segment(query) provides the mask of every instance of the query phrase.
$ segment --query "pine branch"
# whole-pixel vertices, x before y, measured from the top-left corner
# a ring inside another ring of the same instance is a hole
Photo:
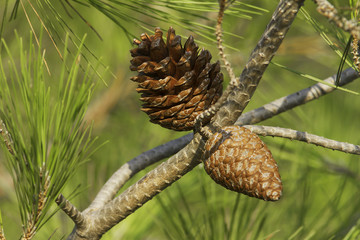
[[[347,153],[360,155],[360,146],[344,142],[341,142],[304,132],[298,131],[291,129],[277,127],[269,126],[243,125],[254,133],[264,136],[269,136],[287,138],[287,139],[300,141],[330,149],[339,151]]]
[[[254,124],[263,121],[293,108],[304,104],[310,101],[314,100],[331,92],[337,89],[336,88],[322,83],[317,83],[310,87],[306,88],[294,93],[284,97],[280,98],[251,111],[245,113],[237,120],[236,124],[239,125],[250,124]],[[352,69],[353,68],[348,68],[341,73],[340,81],[338,86],[343,86],[351,82],[359,77],[359,73]],[[326,82],[334,86],[337,74],[334,75],[324,80]]]
[[[94,210],[104,205],[111,200],[125,182],[139,171],[152,164],[164,158],[169,156],[183,148],[184,145],[188,143],[194,134],[190,133],[184,137],[171,141],[156,148],[148,151],[131,160],[129,163],[122,167],[111,177],[98,194],[94,201],[85,212],[91,209]],[[236,125],[260,122],[295,107],[316,99],[329,93],[337,89],[324,84],[319,83],[310,87],[277,100],[262,107],[243,114],[236,123]],[[358,78],[358,73],[351,68],[345,70],[342,74],[340,85],[342,86],[347,84]],[[335,82],[336,74],[323,81],[325,81],[331,84]],[[279,106],[270,110],[269,106]]]
[[[182,149],[187,144],[190,142],[194,135],[191,133],[182,137],[161,145],[153,149],[149,150],[134,158],[117,170],[105,184],[99,192],[93,202],[88,209],[95,209],[100,207],[111,201],[116,194],[127,181],[139,171],[167,157],[171,156]],[[237,121],[235,125],[254,124],[263,121],[291,109],[316,99],[317,99],[337,89],[321,83],[317,83],[312,86],[276,100],[261,107],[242,114]],[[350,67],[342,72],[340,86],[343,86],[353,81],[359,77],[358,73]],[[336,74],[324,80],[330,84],[335,84]]]
[[[76,226],[76,234],[73,235],[73,239],[81,239],[85,236],[90,239],[98,239],[107,231],[155,196],[163,190],[195,167],[200,161],[203,152],[204,142],[199,134],[195,134],[193,140],[184,148],[174,156],[151,171],[135,184],[131,186],[120,195],[100,209],[92,211],[85,215],[86,222],[88,227]],[[303,2],[302,0],[287,1],[283,0],[279,4],[264,34],[251,55],[249,61],[241,75],[239,84],[234,91],[226,89],[231,92],[225,104],[215,116],[213,123],[220,127],[223,126],[233,124],[240,115],[252,96],[260,79],[271,59],[280,45],[285,35]]]
[[[110,201],[123,185],[127,181],[139,171],[158,161],[170,156],[179,151],[187,144],[190,142],[193,137],[193,133],[190,133],[180,138],[176,139],[145,152],[131,160],[114,173],[104,186],[102,188],[89,208],[94,209],[103,205]],[[317,83],[312,86],[273,101],[263,106],[245,113],[238,118],[236,125],[255,124],[263,121],[301,105],[308,103],[336,90],[336,88],[321,83]],[[339,86],[343,86],[359,78],[359,74],[350,67],[342,72],[341,76]],[[330,84],[335,84],[336,74],[324,80],[326,82]]]
[[[62,194],[60,194],[55,201],[58,206],[70,217],[77,226],[80,226],[85,227],[85,221],[83,214],[73,205],[67,200],[65,198]]]
[[[99,239],[103,234],[141,206],[164,189],[180,178],[201,162],[199,160],[202,154],[203,143],[199,134],[197,134],[194,138],[185,148],[150,172],[135,184],[131,186],[115,199],[97,210],[86,209],[83,213],[85,217],[85,227],[76,225],[76,234],[72,235],[73,239]],[[86,236],[86,238],[81,238],[78,236]]]
[[[112,200],[123,185],[133,176],[138,172],[155,163],[167,157],[171,156],[175,154],[181,149],[185,147],[191,140],[193,138],[193,134],[189,134],[180,138],[168,142],[145,152],[134,158],[125,164],[112,175],[110,179],[106,182],[97,195],[94,200],[88,208],[88,210],[96,209],[102,207],[107,203]]]

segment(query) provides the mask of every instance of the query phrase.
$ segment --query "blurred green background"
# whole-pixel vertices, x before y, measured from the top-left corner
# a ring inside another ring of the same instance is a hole
[[[229,191],[214,183],[200,165],[142,207],[104,235],[103,239],[336,239],[343,239],[352,230],[360,231],[360,160],[358,156],[334,151],[290,140],[266,137],[262,138],[268,145],[278,165],[283,183],[283,198],[277,202],[265,202]],[[87,116],[88,120],[94,120],[94,134],[99,137],[98,143],[106,142],[68,183],[64,191],[65,197],[79,184],[82,191],[70,201],[81,210],[88,206],[106,180],[123,164],[145,151],[185,134],[164,129],[149,122],[146,114],[140,111],[139,95],[135,92],[136,84],[128,79],[136,73],[129,71],[130,51],[133,46],[129,38],[120,27],[93,7],[73,3],[81,14],[101,35],[102,41],[71,8],[68,16],[63,8],[59,8],[70,28],[80,36],[87,32],[86,46],[109,68],[98,67],[99,73],[108,86],[100,79]],[[329,95],[265,121],[260,124],[290,128],[315,134],[340,141],[360,144],[359,130],[360,106],[359,96],[342,91],[335,91]],[[341,57],[337,55],[306,20],[300,12],[273,61],[294,70],[324,79],[336,73]],[[225,34],[224,41],[228,46],[225,51],[238,77],[251,51],[255,46],[279,1],[255,1],[248,0],[240,2],[257,6],[258,10],[243,5],[239,6],[252,12],[225,15],[224,30],[240,37]],[[266,103],[309,86],[315,82],[270,64],[246,111],[259,107]],[[21,234],[21,224],[11,178],[6,169],[4,156],[0,154],[0,203],[5,233],[8,239],[16,239]],[[167,13],[170,19],[186,18],[194,24],[199,23],[213,27],[217,15],[216,8],[217,1],[210,1],[213,11],[191,11],[191,2],[185,1],[178,5],[184,6],[183,12],[170,9]],[[8,14],[2,36],[15,54],[18,48],[14,31],[26,40],[29,36],[30,28],[23,11],[20,7],[16,19],[7,21],[12,8],[7,10]],[[63,212],[59,212],[36,234],[35,239],[62,239],[72,231],[73,223]],[[216,44],[198,34],[172,22],[159,21],[142,14],[140,9],[132,17],[166,29],[172,25],[181,36],[194,35],[197,44],[211,51],[214,61],[218,59]],[[61,60],[45,31],[43,37],[43,46],[51,73],[48,77],[55,81]],[[305,7],[316,20],[330,31],[334,31],[330,24],[314,10],[316,6],[312,1],[306,1]],[[121,24],[133,35],[138,36],[145,30],[125,18]],[[23,1],[35,30],[38,34],[41,24],[27,2]],[[356,80],[345,87],[359,93],[360,81]],[[150,169],[145,169],[134,177],[123,189],[141,178]],[[334,32],[332,39],[341,49],[344,43],[337,39]],[[96,64],[97,60],[86,51],[90,63]],[[196,13],[207,18],[191,17],[190,13]],[[2,1],[0,8],[1,15],[6,2]],[[344,7],[348,6],[346,1],[339,1]],[[60,31],[60,39],[64,39],[65,33]],[[170,6],[175,1],[167,1]],[[60,40],[58,48],[62,49]],[[209,34],[214,35],[210,28]]]

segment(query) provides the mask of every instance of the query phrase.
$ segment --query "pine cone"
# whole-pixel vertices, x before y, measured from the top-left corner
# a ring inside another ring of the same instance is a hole
[[[130,69],[140,74],[130,79],[139,83],[136,91],[142,94],[140,99],[143,103],[141,110],[148,114],[151,122],[159,124],[164,127],[175,130],[182,131],[192,130],[194,128],[195,118],[218,100],[222,93],[222,88],[223,76],[220,70],[220,63],[209,64],[212,57],[209,51],[203,49],[198,54],[198,46],[194,43],[194,38],[190,36],[182,48],[181,41],[181,37],[175,34],[174,28],[169,27],[166,44],[162,38],[163,32],[158,28],[155,29],[155,35],[150,36],[145,33],[141,35],[141,40],[133,40],[138,47],[130,51],[132,57]]]
[[[213,134],[206,143],[204,157],[204,167],[206,171],[215,182],[230,190],[245,194],[249,196],[259,198],[265,200],[275,201],[280,199],[282,192],[282,185],[277,165],[270,151],[262,140],[255,134],[246,128],[237,126],[228,126],[223,128],[221,132]]]

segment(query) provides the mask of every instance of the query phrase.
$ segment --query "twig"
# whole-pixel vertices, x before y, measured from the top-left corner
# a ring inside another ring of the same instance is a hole
[[[32,210],[32,212],[27,222],[26,230],[24,232],[22,239],[25,240],[32,239],[36,233],[37,227],[40,217],[43,213],[43,210],[47,201],[47,195],[49,188],[50,182],[50,178],[49,174],[46,170],[45,164],[43,164],[43,165],[40,169],[40,183],[39,187],[40,191],[38,195],[37,204],[37,208]]]
[[[112,175],[110,179],[106,182],[97,195],[94,200],[88,208],[88,210],[96,209],[101,207],[113,199],[121,187],[133,176],[138,172],[144,169],[152,164],[157,162],[165,158],[173,155],[186,146],[190,142],[193,137],[193,134],[188,134],[178,139],[174,140],[168,142],[143,153],[140,155],[134,158],[125,164]]]
[[[218,131],[218,129],[213,129],[209,126],[203,127],[202,124],[204,122],[209,122],[210,120],[216,113],[225,102],[227,99],[229,94],[232,93],[237,84],[237,80],[234,73],[230,63],[227,59],[224,52],[224,48],[222,44],[222,23],[226,6],[227,0],[219,0],[219,10],[217,20],[216,29],[216,33],[217,45],[219,50],[219,54],[221,58],[230,77],[230,83],[228,87],[228,91],[225,91],[217,102],[208,109],[207,108],[204,112],[197,116],[195,124],[195,132],[199,132],[205,139],[209,138],[213,131]]]
[[[225,54],[224,51],[224,47],[222,44],[222,34],[223,36],[222,24],[224,13],[226,5],[226,0],[220,0],[219,3],[220,8],[218,14],[216,28],[216,33],[217,45],[219,50],[219,54],[221,58],[224,63],[226,69],[229,75],[230,79],[230,83],[231,85],[235,85],[236,83],[236,78],[230,63],[227,59]]]
[[[99,208],[113,199],[113,198],[124,184],[139,171],[167,157],[171,156],[182,149],[187,144],[190,142],[194,135],[191,133],[180,138],[176,139],[145,152],[131,160],[114,173],[101,189],[88,209],[94,209]],[[241,115],[236,123],[237,125],[254,124],[265,120],[286,111],[328,94],[337,89],[321,83],[317,83],[312,86],[276,100],[259,108],[252,110]],[[340,84],[341,87],[359,78],[359,74],[350,67],[342,72]],[[335,84],[336,74],[324,80],[324,81],[331,84]]]
[[[290,129],[270,126],[243,125],[254,133],[264,136],[269,136],[286,138],[292,140],[302,141],[307,143],[312,144],[326,148],[343,152],[347,153],[360,155],[360,146],[344,142],[341,142],[319,136],[316,135]]]
[[[62,194],[60,194],[55,201],[58,206],[71,218],[76,225],[76,226],[80,227],[80,228],[85,226],[85,219],[83,214],[78,210],[77,210],[75,206],[74,206],[67,200],[65,198]]]
[[[281,113],[316,99],[329,93],[337,89],[335,88],[321,83],[317,83],[317,84],[289,95],[285,97],[280,98],[269,103],[261,107],[245,113],[237,120],[236,124],[239,125],[250,124],[254,124],[263,121]],[[341,73],[339,85],[340,86],[346,85],[359,77],[359,73],[352,69],[353,68],[348,68]],[[324,80],[326,82],[331,84],[335,84],[336,78],[336,74]]]
[[[360,39],[360,27],[355,20],[349,20],[344,17],[339,16],[337,11],[335,7],[326,0],[314,0],[314,2],[318,5],[317,10],[318,12],[328,18],[328,19],[336,24],[336,26],[350,33],[354,38],[359,39]]]
[[[155,196],[167,187],[191,170],[201,162],[199,160],[202,155],[203,143],[199,134],[196,134],[193,139],[188,145],[175,155],[165,162],[164,162],[144,176],[141,180],[131,186],[120,195],[99,209],[91,211],[85,210],[84,214],[86,218],[87,225],[91,225],[91,229],[87,226],[80,226],[76,225],[76,232],[73,239],[82,239],[77,236],[92,236],[92,239],[98,239],[107,231]]]

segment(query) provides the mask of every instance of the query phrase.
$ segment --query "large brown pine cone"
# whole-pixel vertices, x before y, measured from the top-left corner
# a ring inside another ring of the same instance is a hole
[[[192,130],[194,127],[195,118],[206,109],[216,102],[222,94],[222,88],[223,76],[220,70],[220,63],[209,64],[212,57],[209,51],[203,49],[198,54],[198,46],[194,43],[194,38],[190,36],[182,48],[181,41],[181,37],[175,34],[174,29],[170,27],[167,34],[166,44],[162,38],[163,32],[158,28],[155,29],[155,35],[150,36],[145,33],[141,35],[141,40],[133,40],[138,47],[130,51],[132,57],[130,69],[140,74],[130,79],[139,83],[137,90],[141,95],[140,99],[143,103],[141,110],[148,114],[151,122],[159,124],[166,128],[181,131]]]
[[[280,199],[282,192],[282,185],[277,165],[270,151],[262,140],[248,129],[237,126],[228,126],[223,128],[220,132],[213,134],[206,143],[204,157],[204,167],[206,171],[214,181],[228,189],[245,194],[249,196],[259,198],[265,200],[275,201]]]

